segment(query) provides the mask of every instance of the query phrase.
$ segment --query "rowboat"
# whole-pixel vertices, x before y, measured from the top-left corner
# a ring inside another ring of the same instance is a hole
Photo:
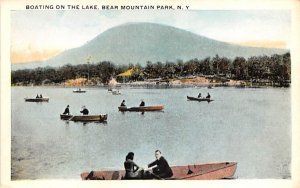
[[[112,94],[115,95],[121,95],[120,91],[112,91]]]
[[[95,121],[102,122],[107,120],[107,116],[108,116],[107,114],[101,115],[74,115],[74,116],[72,115],[60,114],[60,118],[63,120],[74,121],[80,121],[84,122]]]
[[[120,106],[118,107],[119,111],[123,111],[121,112],[128,111],[137,112],[152,111],[159,111],[163,110],[164,106],[162,105],[157,105],[155,106],[151,106],[135,107],[128,108],[125,106]]]
[[[208,102],[213,101],[213,99],[207,98],[201,98],[203,97],[200,98],[187,96],[188,101],[189,100],[202,102],[200,101],[207,101]]]
[[[173,172],[173,176],[170,178],[166,178],[166,180],[207,180],[226,179],[231,178],[234,176],[237,166],[237,162],[217,162],[215,163],[197,164],[193,165],[181,166],[172,166],[171,168]],[[115,171],[99,171],[85,172],[81,173],[81,179],[84,180],[120,180],[124,179],[125,175],[125,171],[123,170],[117,170]]]
[[[49,98],[25,98],[25,101],[28,102],[48,102],[49,100]]]
[[[72,93],[85,93],[86,91],[85,90],[77,89],[72,91],[74,92]]]

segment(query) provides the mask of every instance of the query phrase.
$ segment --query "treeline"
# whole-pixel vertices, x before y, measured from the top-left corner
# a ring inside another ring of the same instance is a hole
[[[39,85],[47,83],[52,84],[59,84],[71,79],[82,78],[86,78],[96,83],[100,83],[107,84],[110,79],[127,70],[133,69],[133,72],[131,76],[126,78],[126,81],[134,81],[139,80],[161,78],[166,80],[181,77],[195,75],[215,75],[229,79],[252,81],[267,80],[276,83],[285,83],[290,81],[291,75],[291,65],[290,52],[282,55],[275,54],[271,56],[253,56],[246,59],[243,57],[237,57],[233,59],[229,59],[225,57],[220,57],[217,55],[214,57],[208,57],[204,59],[194,59],[184,62],[182,60],[178,60],[175,62],[157,62],[153,63],[148,61],[144,67],[139,64],[119,65],[118,66],[108,61],[100,62],[93,64],[67,65],[58,68],[48,67],[43,68],[27,69],[12,71],[12,85],[26,85],[30,84]]]

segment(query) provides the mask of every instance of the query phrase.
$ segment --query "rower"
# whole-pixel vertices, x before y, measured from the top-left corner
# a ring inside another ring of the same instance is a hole
[[[120,106],[125,107],[126,107],[125,102],[125,100],[123,100]]]
[[[201,98],[201,93],[199,93],[198,96],[198,98]]]
[[[68,104],[64,112],[62,113],[65,114],[70,115],[69,106]]]
[[[83,110],[79,112],[82,113],[84,114],[82,115],[88,115],[89,113],[88,109],[84,106],[82,108]]]
[[[211,99],[209,98],[211,97],[209,93],[208,93],[206,97],[207,99]]]
[[[145,104],[144,100],[141,100],[140,107],[146,106],[145,105]]]

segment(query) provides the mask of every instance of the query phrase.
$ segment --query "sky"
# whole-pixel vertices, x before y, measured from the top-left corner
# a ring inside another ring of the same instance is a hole
[[[119,25],[130,22],[147,22],[163,24],[176,27],[182,29],[217,40],[236,44],[261,47],[288,48],[291,46],[289,41],[291,29],[291,12],[287,10],[187,10],[183,11],[135,10],[108,10],[104,11],[94,10],[19,10],[11,12],[11,58],[13,63],[22,63],[40,60],[45,60],[54,56],[65,50],[81,46],[106,30]]]

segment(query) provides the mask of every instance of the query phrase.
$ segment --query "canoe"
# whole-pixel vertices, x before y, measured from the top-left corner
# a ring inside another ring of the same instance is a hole
[[[137,112],[152,111],[159,111],[163,110],[164,106],[162,105],[158,105],[154,106],[150,106],[138,107],[133,107],[129,108],[125,107],[122,106],[118,107],[119,111],[123,111],[121,112],[128,111]]]
[[[217,162],[215,163],[197,164],[193,165],[181,166],[172,166],[171,168],[173,172],[173,176],[170,178],[166,178],[166,180],[207,180],[226,179],[231,178],[234,176],[237,166],[237,162]],[[81,173],[81,179],[84,180],[120,180],[124,179],[125,174],[125,170],[117,170],[115,171],[93,171],[93,173],[85,172]],[[88,176],[89,174],[89,178],[87,178]]]
[[[213,101],[213,99],[207,98],[201,98],[203,97],[200,98],[187,96],[188,101],[189,100],[202,102],[200,101],[207,101],[208,102]]]
[[[87,91],[83,90],[73,90],[73,93],[85,93]]]
[[[28,102],[48,102],[49,100],[49,98],[25,98],[25,101]]]
[[[75,116],[71,115],[60,114],[60,118],[63,120],[76,121],[80,121],[84,122],[95,121],[102,122],[107,120],[107,116],[108,116],[107,114],[103,115],[73,115]]]

